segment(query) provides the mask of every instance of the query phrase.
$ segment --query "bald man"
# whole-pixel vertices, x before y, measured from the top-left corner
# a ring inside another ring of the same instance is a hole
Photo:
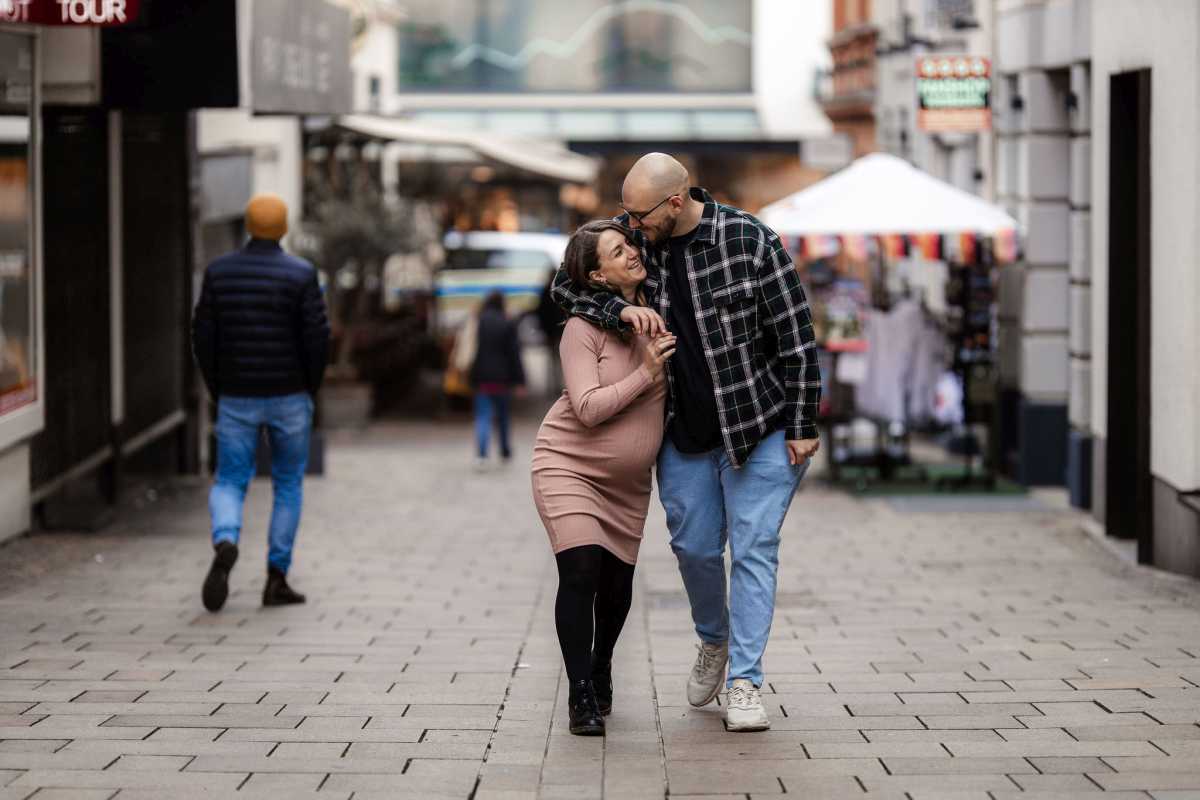
[[[795,492],[819,443],[815,420],[820,396],[820,377],[808,303],[792,262],[776,234],[746,212],[715,202],[706,190],[692,186],[685,166],[668,154],[650,153],[636,162],[623,183],[620,220],[630,227],[648,273],[645,284],[650,307],[630,306],[621,296],[574,285],[562,269],[556,279],[553,294],[566,311],[607,329],[630,329],[651,334],[668,330],[677,337],[677,352],[668,364],[669,398],[664,440],[658,459],[659,492],[700,643],[686,689],[690,704],[705,706],[727,687],[726,724],[730,731],[765,730],[770,724],[759,692],[764,679],[762,661],[773,617],[781,526]],[[727,599],[725,549],[727,542],[733,559]]]
[[[291,588],[286,580],[302,509],[302,485],[308,456],[314,401],[326,367],[330,333],[324,301],[314,266],[283,251],[279,241],[287,232],[287,206],[275,195],[258,195],[250,200],[245,215],[249,242],[241,249],[217,259],[207,267],[193,320],[193,350],[208,389],[217,404],[217,467],[209,500],[214,558],[202,588],[202,602],[209,611],[218,612],[227,600],[229,575],[237,559],[245,494],[255,470],[260,428],[265,428],[269,439],[274,502],[268,533],[267,575],[262,597],[264,607],[305,602],[305,597]]]

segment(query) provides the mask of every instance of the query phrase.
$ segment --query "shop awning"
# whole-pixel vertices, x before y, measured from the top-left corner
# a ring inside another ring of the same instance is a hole
[[[403,142],[467,147],[487,159],[522,170],[564,182],[587,184],[595,180],[600,165],[593,159],[573,152],[560,145],[550,142],[446,130],[401,119],[368,115],[347,115],[336,118],[336,126],[377,139]]]
[[[757,217],[780,234],[794,236],[819,235],[867,235],[929,233],[943,234],[966,233],[990,235],[1018,230],[1018,222],[1001,208],[935,178],[892,155],[877,153],[862,157],[843,170],[803,190],[764,207]]]

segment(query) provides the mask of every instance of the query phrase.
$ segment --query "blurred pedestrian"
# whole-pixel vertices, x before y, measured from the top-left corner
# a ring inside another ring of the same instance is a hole
[[[270,445],[274,502],[270,521],[266,581],[262,597],[264,607],[304,602],[306,598],[289,587],[286,577],[292,561],[294,543],[301,515],[303,478],[307,462],[315,396],[322,381],[328,357],[330,331],[316,271],[310,263],[284,252],[279,242],[287,230],[287,206],[275,195],[257,195],[247,204],[245,218],[250,240],[242,249],[216,259],[207,267],[193,320],[192,340],[195,357],[210,393],[217,403],[217,467],[209,501],[215,556],[202,588],[202,601],[210,612],[222,608],[228,595],[228,576],[237,559],[245,494],[256,467],[256,451],[262,427],[266,430]]]
[[[475,427],[477,450],[476,468],[480,470],[486,468],[492,429],[496,429],[499,440],[500,455],[504,463],[510,462],[512,455],[510,436],[511,397],[514,390],[526,383],[521,359],[516,324],[506,316],[504,294],[499,290],[492,290],[484,299],[477,318],[477,338],[474,361],[471,368],[469,379],[475,394]]]
[[[634,571],[651,494],[651,470],[662,439],[665,396],[664,365],[673,352],[674,337],[667,335],[654,339],[602,329],[578,317],[567,321],[560,346],[566,389],[545,417],[537,436],[532,465],[533,495],[557,561],[559,583],[555,606],[556,628],[569,681],[569,728],[576,735],[604,735],[604,715],[611,711],[613,695],[612,660],[615,644],[630,608]],[[614,221],[596,221],[578,228],[567,245],[564,268],[577,284],[617,294],[636,307],[646,302],[641,287],[647,274],[629,230]]]
[[[729,731],[765,730],[771,726],[761,699],[762,661],[773,619],[781,527],[795,492],[819,443],[815,420],[820,396],[820,377],[810,311],[793,263],[777,235],[746,212],[714,201],[709,192],[691,185],[687,169],[669,154],[651,153],[639,159],[624,179],[621,206],[648,274],[644,285],[653,309],[631,302],[613,290],[599,291],[560,269],[554,293],[567,310],[607,329],[654,333],[669,329],[678,337],[679,349],[668,373],[670,387],[666,432],[658,459],[659,492],[700,644],[687,686],[689,704],[703,707],[727,687],[726,721]],[[726,544],[731,550],[732,566],[727,593],[725,562]]]

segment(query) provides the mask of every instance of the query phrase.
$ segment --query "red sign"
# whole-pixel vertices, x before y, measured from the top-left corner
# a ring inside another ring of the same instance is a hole
[[[61,26],[121,26],[137,21],[142,0],[0,0],[0,22]]]

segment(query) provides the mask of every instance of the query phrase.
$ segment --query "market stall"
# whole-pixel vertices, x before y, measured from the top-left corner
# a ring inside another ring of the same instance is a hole
[[[948,448],[967,457],[963,470],[942,485],[994,484],[995,459],[984,457],[982,442],[995,446],[990,432],[995,394],[995,266],[1017,259],[1017,222],[1001,208],[935,178],[888,154],[871,154],[817,184],[763,208],[758,216],[786,240],[812,287],[815,325],[822,349],[829,401],[824,408],[832,477],[840,479],[843,467],[853,466],[856,481],[862,486],[868,476],[885,480],[911,461],[908,435],[913,430],[943,431]],[[872,435],[856,436],[866,422]]]

